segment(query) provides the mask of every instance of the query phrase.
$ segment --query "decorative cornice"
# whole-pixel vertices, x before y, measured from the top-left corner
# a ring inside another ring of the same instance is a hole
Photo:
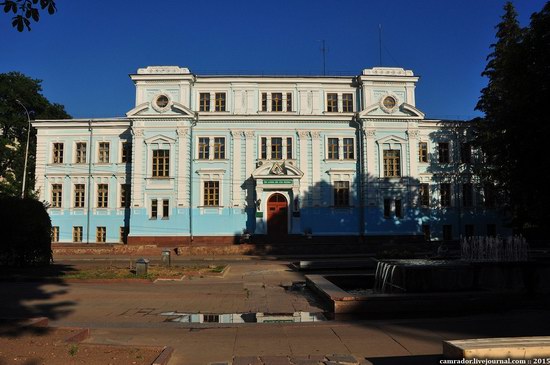
[[[310,136],[310,132],[308,131],[297,131],[298,136],[302,139],[303,138],[309,138]]]
[[[183,137],[188,135],[189,133],[189,129],[187,128],[177,128],[176,131],[178,135],[178,136],[182,136]]]
[[[409,137],[409,138],[413,139],[417,139],[419,136],[419,130],[417,129],[410,129],[406,131],[408,132],[407,133]]]
[[[321,132],[317,131],[311,131],[310,133],[312,138],[315,139],[319,139],[321,135]]]
[[[376,136],[376,130],[372,129],[366,129],[365,131],[365,135],[368,137],[372,137],[372,138]]]
[[[244,136],[245,134],[246,139],[251,139],[255,137],[255,131],[244,131]]]
[[[244,131],[242,130],[230,130],[231,135],[235,137],[242,137],[244,135]]]

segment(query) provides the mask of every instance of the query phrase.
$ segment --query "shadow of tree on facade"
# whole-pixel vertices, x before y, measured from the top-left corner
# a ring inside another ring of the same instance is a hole
[[[75,271],[70,265],[51,264],[46,266],[19,268],[11,268],[3,267],[0,271],[0,290],[5,294],[0,302],[0,336],[7,336],[16,337],[29,332],[40,333],[48,330],[44,327],[20,326],[21,321],[37,317],[47,317],[50,321],[60,319],[71,313],[76,303],[72,301],[56,300],[55,298],[67,293],[67,284],[62,277],[65,273]]]

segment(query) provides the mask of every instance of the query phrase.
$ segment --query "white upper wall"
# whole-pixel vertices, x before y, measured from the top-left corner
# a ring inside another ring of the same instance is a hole
[[[343,116],[367,110],[369,116],[411,117],[407,107],[415,107],[415,86],[418,79],[412,71],[401,68],[378,67],[363,70],[359,76],[206,76],[192,74],[189,69],[176,66],[150,66],[138,69],[136,74],[130,75],[136,86],[136,107],[132,114],[145,116],[179,114],[171,106],[185,107],[193,111],[199,111],[203,116],[228,115],[262,115]],[[224,98],[224,108],[216,108],[218,98]],[[272,111],[274,103],[282,103],[280,110]],[[201,109],[201,93],[203,100]],[[205,104],[205,98],[210,100]]]

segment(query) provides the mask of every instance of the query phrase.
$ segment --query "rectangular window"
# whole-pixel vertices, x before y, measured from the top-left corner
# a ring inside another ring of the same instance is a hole
[[[271,111],[274,112],[279,112],[283,110],[282,105],[283,105],[282,94],[283,93],[272,93],[271,96],[272,97],[271,104]]]
[[[441,183],[440,186],[440,202],[442,207],[450,207],[451,205],[451,185],[448,183]]]
[[[62,184],[52,184],[51,187],[52,187],[51,200],[51,207],[54,208],[61,208],[62,206]]]
[[[126,142],[122,142],[121,158],[121,162],[124,163],[126,163],[131,162],[132,148],[131,142],[125,141]]]
[[[204,189],[203,193],[204,203],[205,206],[219,206],[219,181],[205,181],[204,184]]]
[[[199,137],[198,148],[198,158],[201,159],[209,159],[209,145],[210,141],[209,137]]]
[[[443,225],[443,240],[446,241],[451,241],[452,239],[452,225]]]
[[[353,138],[344,138],[343,141],[343,158],[346,159],[354,159],[354,142]]]
[[[293,144],[292,143],[292,139],[291,137],[287,137],[286,140],[287,145],[286,146],[286,154],[287,154],[286,158],[288,159],[292,159],[293,154],[292,153]]]
[[[108,184],[98,184],[97,187],[97,207],[100,208],[107,208],[108,206]]]
[[[427,183],[421,183],[419,187],[419,194],[420,206],[423,207],[429,207],[430,203],[430,185]]]
[[[464,227],[465,231],[465,236],[468,237],[473,237],[474,235],[474,225],[470,224],[466,224]]]
[[[422,232],[424,236],[425,241],[431,241],[431,232],[430,225],[425,224],[423,225],[422,226]]]
[[[170,150],[166,149],[160,149],[158,150],[153,150],[152,177],[169,177]]]
[[[210,93],[200,93],[199,96],[199,111],[203,112],[207,112],[210,111]]]
[[[156,199],[152,199],[151,202],[151,219],[157,219],[158,215],[158,200]]]
[[[268,103],[267,97],[267,93],[262,93],[261,106],[261,111],[266,112],[267,112],[267,101]]]
[[[345,93],[343,94],[342,95],[342,111],[345,112],[353,112],[353,94],[349,93]]]
[[[52,161],[54,164],[57,163],[63,163],[64,145],[63,143],[54,143],[53,146],[53,157]]]
[[[401,199],[396,199],[394,203],[395,205],[395,216],[398,218],[402,218],[402,203]]]
[[[473,206],[473,185],[470,183],[464,183],[462,187],[462,202],[464,207],[469,207]]]
[[[163,217],[164,219],[168,219],[169,217],[169,209],[170,211],[169,204],[169,200],[165,199],[163,201]]]
[[[278,137],[275,137],[271,138],[271,159],[282,159],[283,153],[282,155],[283,149],[282,142],[282,138]]]
[[[78,142],[80,143],[76,143],[76,150],[75,163],[79,164],[86,163],[87,145],[85,142]]]
[[[471,163],[472,151],[471,143],[462,143],[461,146],[461,152],[460,150],[461,156],[461,162],[467,164]]]
[[[428,162],[428,154],[427,143],[425,142],[419,142],[419,162]]]
[[[99,143],[98,154],[98,162],[101,163],[109,163],[109,153],[110,143],[108,142],[101,142]]]
[[[337,138],[328,138],[328,143],[327,150],[328,148],[327,158],[330,159],[339,159],[339,139]]]
[[[400,165],[400,150],[383,150],[383,157],[384,177],[397,177],[401,176]]]
[[[292,93],[287,93],[286,96],[287,97],[286,102],[286,110],[287,112],[291,112],[292,110]]]
[[[263,159],[267,159],[267,139],[266,137],[262,137],[261,140],[261,158]]]
[[[105,243],[106,241],[106,227],[105,227],[99,226],[101,227],[96,227],[96,242],[101,243]]]
[[[77,208],[84,208],[85,204],[85,185],[83,184],[75,184],[74,187],[74,207]]]
[[[334,188],[334,206],[339,207],[347,207],[350,205],[349,198],[350,189],[350,185],[348,181],[335,181]]]
[[[215,314],[204,314],[203,317],[203,323],[218,323],[219,321],[219,315]]]
[[[128,233],[127,227],[121,226],[119,229],[119,242],[124,244],[127,243],[127,239]]]
[[[226,93],[215,93],[215,111],[219,112],[223,112],[226,111]]]
[[[496,224],[487,224],[487,228],[486,226],[487,232],[487,236],[492,237],[496,237]]]
[[[384,199],[384,218],[390,218],[391,212],[391,199],[386,199],[388,198]]]
[[[214,140],[214,159],[225,159],[225,138],[223,137],[215,137]]]
[[[130,207],[131,195],[131,185],[129,184],[121,184],[120,187],[120,207],[123,208],[128,208]]]
[[[82,242],[83,232],[83,227],[81,226],[73,226],[73,242],[77,243]]]
[[[338,94],[336,93],[328,93],[327,96],[327,112],[338,112]]]
[[[438,153],[439,163],[449,163],[450,161],[450,156],[449,143],[445,142],[438,144]]]
[[[51,233],[51,242],[59,242],[59,226],[52,226]]]

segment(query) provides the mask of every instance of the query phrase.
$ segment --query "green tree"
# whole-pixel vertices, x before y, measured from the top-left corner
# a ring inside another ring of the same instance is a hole
[[[0,6],[3,6],[3,11],[8,14],[13,14],[12,21],[12,26],[22,33],[25,29],[29,31],[31,30],[30,25],[31,21],[38,22],[40,18],[40,11],[46,11],[51,15],[55,13],[57,9],[56,8],[55,0],[7,0],[0,2]]]
[[[497,26],[496,42],[491,46],[493,50],[488,57],[488,63],[482,75],[488,77],[488,85],[482,91],[476,109],[484,112],[485,116],[475,121],[475,142],[483,152],[484,163],[478,173],[484,183],[493,185],[500,198],[500,202],[510,218],[513,226],[520,229],[531,226],[541,226],[550,217],[548,210],[549,197],[542,177],[548,164],[547,152],[542,137],[549,132],[547,123],[544,119],[544,106],[548,99],[548,54],[550,53],[548,3],[540,13],[533,14],[531,25],[525,28],[521,28],[517,19],[517,13],[509,1],[504,7],[504,14],[501,21]]]
[[[0,75],[0,197],[13,196],[20,196],[21,192],[28,124],[27,116],[25,110],[17,101],[18,100],[27,108],[32,119],[59,119],[70,118],[62,105],[49,102],[42,94],[41,81],[30,78],[18,72],[11,72]],[[35,167],[36,135],[35,129],[31,129],[26,186],[26,196],[32,195],[35,179],[34,175]]]

